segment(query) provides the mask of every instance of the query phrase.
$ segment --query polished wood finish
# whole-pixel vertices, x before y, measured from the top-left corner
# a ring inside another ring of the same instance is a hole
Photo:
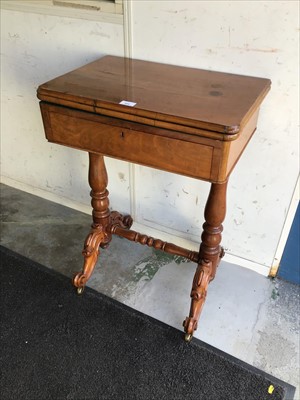
[[[111,240],[111,236],[106,229],[110,221],[110,215],[107,185],[108,181],[107,173],[104,162],[103,156],[89,152],[89,183],[92,190],[91,190],[90,194],[92,198],[91,203],[93,210],[92,214],[93,218],[93,222],[91,230],[85,241],[84,248],[82,253],[84,257],[84,263],[83,270],[74,277],[73,282],[76,287],[80,288],[85,286],[93,271],[99,255],[99,246],[106,247]]]
[[[258,109],[252,114],[248,123],[243,129],[241,134],[233,141],[223,140],[221,133],[218,140],[197,135],[163,129],[111,118],[41,102],[40,105],[47,139],[51,142],[90,152],[98,152],[119,159],[195,178],[217,183],[226,181],[231,172],[255,130],[258,116]]]
[[[223,228],[222,223],[224,221],[226,213],[226,196],[227,182],[220,184],[212,184],[206,205],[204,214],[205,218],[205,222],[203,225],[203,232],[201,238],[202,241],[200,247],[198,266],[194,277],[191,294],[192,299],[189,317],[187,317],[183,324],[187,335],[192,335],[197,328],[199,317],[205,301],[209,282],[214,279],[220,260],[224,255],[224,249],[220,246]]]
[[[198,262],[199,258],[199,253],[181,247],[161,240],[160,239],[156,239],[132,230],[128,230],[112,223],[111,232],[127,239],[131,241],[152,247],[157,250],[161,250],[168,253],[173,255],[177,255],[188,259],[194,262]]]
[[[101,248],[109,246],[113,233],[132,241],[187,258],[197,264],[191,292],[191,304],[189,316],[184,321],[186,340],[190,340],[197,325],[205,300],[209,282],[215,277],[217,267],[224,253],[221,244],[222,225],[226,212],[226,190],[229,176],[256,129],[260,105],[270,88],[270,81],[266,79],[208,71],[110,56],[107,56],[44,84],[37,89],[47,139],[51,142],[87,151],[90,159],[89,174],[93,212],[93,223],[84,245],[84,265],[82,271],[76,274],[73,283],[81,292],[93,271]],[[132,224],[132,218],[110,210],[107,190],[108,180],[103,155],[208,181],[212,184],[205,209],[205,218],[199,253],[153,238],[130,229]],[[133,102],[132,106],[119,104],[123,101]]]
[[[40,99],[52,103],[66,105],[73,108],[82,109],[102,115],[112,115],[108,111],[120,112],[123,118],[139,122],[139,118],[144,118],[141,122],[159,127],[161,122],[200,128],[214,132],[224,133],[228,136],[236,134],[249,118],[250,114],[258,107],[270,86],[270,81],[266,79],[188,68],[111,56],[107,56],[44,84],[39,87],[38,94]],[[129,107],[118,104],[124,100],[137,103],[135,107]],[[163,128],[169,129],[164,123]]]
[[[200,177],[203,179],[210,180],[214,149],[213,144],[208,141],[189,141],[182,138],[168,137],[164,135],[152,134],[142,131],[140,126],[132,126],[129,128],[104,123],[102,118],[97,115],[91,117],[88,113],[72,110],[65,111],[62,107],[54,107],[51,105],[43,103],[41,105],[43,114],[48,114],[46,119],[50,121],[51,131],[48,139],[54,142],[89,151],[96,151],[109,156],[123,160],[182,174],[194,177]]]

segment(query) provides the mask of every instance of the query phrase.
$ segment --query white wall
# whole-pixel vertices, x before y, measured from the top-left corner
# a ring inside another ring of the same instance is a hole
[[[231,177],[228,194],[228,209],[223,242],[230,253],[263,264],[270,266],[272,262],[280,234],[298,174],[298,106],[299,74],[298,3],[293,1],[181,1],[177,2],[161,1],[135,1],[133,8],[133,57],[202,68],[270,78],[273,82],[272,89],[262,106],[257,132]],[[137,202],[140,219],[150,215],[151,221],[161,221],[161,225],[173,227],[176,223],[195,240],[200,235],[199,222],[202,216],[202,201],[196,202],[197,196],[201,196],[203,184],[180,180],[173,177],[164,178],[165,174],[143,169],[143,180],[148,179],[151,184],[138,188]],[[152,190],[158,180],[173,184],[167,185],[166,202],[158,208],[153,207],[157,194]],[[169,220],[170,208],[174,219]]]
[[[296,182],[298,171],[298,91],[299,87],[298,18],[298,1],[148,1],[136,0],[131,3],[131,25],[124,28],[129,33],[130,47],[134,58],[270,78],[274,84],[261,108],[258,129],[231,177],[228,193],[228,208],[223,243],[230,254],[258,264],[261,271],[271,266]],[[78,207],[89,204],[89,190],[86,179],[87,169],[87,156],[83,153],[47,143],[44,137],[35,91],[38,84],[105,54],[124,55],[123,29],[121,25],[9,11],[2,11],[2,100],[2,181],[40,194]],[[199,242],[203,220],[203,208],[209,187],[206,183],[138,166],[133,167],[115,160],[107,160],[110,179],[111,204],[116,210],[133,212],[138,223],[175,236],[177,244],[187,241]]]
[[[41,196],[52,194],[84,204],[89,205],[90,201],[87,179],[88,157],[85,153],[50,144],[45,139],[36,91],[39,84],[94,60],[105,54],[110,54],[123,56],[123,25],[46,15],[1,10],[1,48],[2,52],[1,85],[2,100],[1,137],[2,181],[16,185],[20,182],[23,189],[35,192],[37,188],[48,193],[37,191]],[[112,182],[118,182],[114,175],[120,173],[128,176],[128,165],[120,162],[109,163],[113,177]],[[128,185],[119,179],[120,189],[114,187],[118,204],[128,209],[129,205],[124,203],[124,196],[119,196],[118,191],[128,192]],[[58,201],[65,202],[64,198]]]

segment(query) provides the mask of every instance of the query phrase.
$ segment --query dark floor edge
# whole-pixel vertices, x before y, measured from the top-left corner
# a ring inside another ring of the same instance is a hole
[[[274,376],[225,352],[194,337],[190,343],[186,343],[187,346],[196,345],[202,347],[211,352],[216,354],[220,357],[224,358],[241,367],[241,368],[250,370],[254,374],[261,375],[268,379],[285,388],[285,395],[284,399],[289,400],[293,400],[295,394],[296,388],[292,385]],[[141,312],[127,305],[105,295],[87,286],[83,295],[88,295],[100,297],[107,302],[113,303],[114,306],[122,309],[126,312],[134,313],[137,317],[149,319],[152,323],[161,328],[177,331],[184,341],[184,333],[178,329]],[[70,286],[70,290],[74,289],[74,296],[76,296],[76,292],[71,283],[71,279],[57,271],[43,265],[33,260],[29,260],[36,268],[61,281],[69,282]],[[0,244],[0,252],[20,260],[28,260],[28,258]]]

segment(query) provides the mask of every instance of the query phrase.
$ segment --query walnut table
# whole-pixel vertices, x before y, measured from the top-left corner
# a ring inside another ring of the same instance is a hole
[[[191,340],[204,303],[209,282],[215,277],[217,266],[224,253],[220,245],[222,226],[226,211],[226,189],[229,176],[256,129],[260,105],[270,88],[270,80],[266,79],[188,68],[110,56],[105,57],[41,85],[38,89],[38,94],[46,136],[49,141],[89,152],[89,183],[91,187],[93,224],[85,242],[83,251],[84,261],[83,270],[74,277],[73,283],[80,294],[92,274],[99,254],[99,247],[104,248],[108,246],[113,234],[192,260],[197,266],[192,286],[190,314],[183,323],[186,341]],[[108,180],[103,155],[211,182],[211,186],[204,213],[205,219],[199,252],[191,251],[131,230],[132,218],[110,210],[107,186]]]

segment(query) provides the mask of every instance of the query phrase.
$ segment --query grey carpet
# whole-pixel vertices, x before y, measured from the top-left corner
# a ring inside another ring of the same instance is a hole
[[[111,399],[146,400],[150,399],[239,400],[271,400],[292,399],[294,388],[196,339],[189,344],[185,343],[181,332],[92,290],[88,288],[82,296],[77,296],[68,278],[1,247],[1,347],[0,362],[1,370],[0,393],[3,400]],[[271,383],[275,388],[272,394],[267,393]]]

